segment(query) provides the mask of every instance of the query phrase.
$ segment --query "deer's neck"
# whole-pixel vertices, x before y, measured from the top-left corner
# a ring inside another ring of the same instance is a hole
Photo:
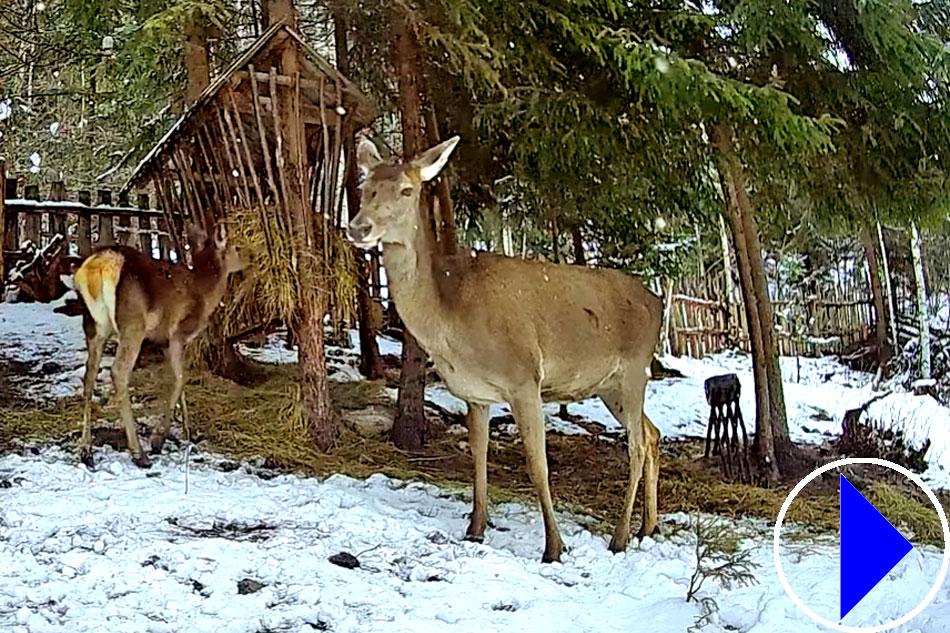
[[[227,287],[227,275],[222,263],[214,252],[202,252],[195,258],[193,272],[194,279],[193,284],[202,305],[203,316],[209,315],[222,299]]]
[[[437,246],[429,229],[424,207],[420,206],[413,238],[410,244],[385,244],[383,251],[383,261],[386,271],[390,295],[401,318],[410,332],[425,345],[427,339],[432,339],[433,327],[446,322],[445,315],[447,308],[447,287],[453,283],[447,261],[437,250]]]

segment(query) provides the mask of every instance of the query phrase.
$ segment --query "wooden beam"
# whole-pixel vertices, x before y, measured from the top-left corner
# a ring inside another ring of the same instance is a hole
[[[271,77],[270,73],[260,72],[256,72],[238,71],[233,75],[243,81],[248,79],[252,76],[260,83],[269,84]],[[277,85],[284,87],[295,87],[295,78],[283,74],[277,73],[274,78]],[[305,90],[320,91],[321,80],[307,79],[301,78],[300,83],[301,88]],[[254,67],[249,67],[252,71]]]
[[[308,104],[302,104],[301,109],[303,116],[304,122],[309,125],[321,125],[324,118],[332,125],[336,124],[337,120],[342,119],[335,108],[326,107],[322,109],[322,117],[321,115],[321,107]],[[251,116],[255,114],[252,100],[246,95],[239,92],[235,92],[235,99],[238,111],[242,113]],[[273,110],[273,101],[270,96],[263,95],[259,95],[259,102],[262,112],[272,116]]]
[[[77,231],[78,252],[81,257],[86,257],[91,254],[92,248],[91,219],[91,193],[88,191],[79,191],[78,196],[78,200],[82,207],[79,212],[79,217]]]

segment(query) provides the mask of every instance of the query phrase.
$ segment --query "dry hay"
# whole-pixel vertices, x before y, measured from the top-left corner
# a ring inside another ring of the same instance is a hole
[[[229,236],[249,264],[242,274],[232,277],[230,290],[226,296],[223,307],[216,311],[207,328],[191,348],[192,360],[207,358],[213,346],[220,345],[220,341],[233,338],[253,327],[277,322],[286,324],[293,323],[299,303],[298,255],[293,246],[293,237],[278,224],[279,210],[268,206],[262,215],[261,209],[238,210],[229,219]],[[352,309],[355,305],[359,278],[358,267],[353,250],[339,231],[334,231],[328,236],[329,250],[325,275],[320,279],[320,286],[328,295],[328,300],[338,321],[348,321],[353,318]],[[319,256],[318,251],[310,251],[302,256],[310,257]]]

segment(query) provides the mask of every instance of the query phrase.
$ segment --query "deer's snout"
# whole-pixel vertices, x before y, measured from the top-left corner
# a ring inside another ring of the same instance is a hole
[[[348,234],[351,240],[357,244],[362,243],[369,236],[374,226],[369,222],[360,218],[356,218],[348,225]]]

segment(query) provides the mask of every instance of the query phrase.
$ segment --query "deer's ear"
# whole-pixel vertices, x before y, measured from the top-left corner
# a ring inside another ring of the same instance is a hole
[[[459,141],[460,137],[456,135],[421,154],[412,161],[412,166],[419,170],[423,182],[427,182],[433,180],[441,172]]]
[[[214,232],[214,245],[219,250],[226,250],[228,243],[228,232],[227,225],[223,223],[220,223],[216,225]]]
[[[364,174],[367,174],[382,162],[382,159],[375,144],[368,139],[364,138],[359,144],[357,152],[357,161]]]

